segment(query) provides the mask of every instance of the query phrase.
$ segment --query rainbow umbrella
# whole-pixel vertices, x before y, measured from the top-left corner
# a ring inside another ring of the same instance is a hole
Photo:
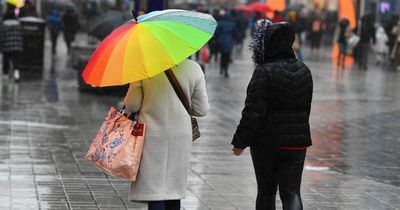
[[[25,2],[25,0],[6,0],[6,2],[10,4],[15,6],[16,8],[20,8],[24,6]]]
[[[129,21],[117,28],[109,35],[100,44],[92,56],[82,74],[83,79],[86,83],[100,87],[121,85],[149,78],[159,74],[166,70],[175,66],[203,47],[213,35],[217,24],[215,20],[211,15],[195,12],[183,10],[166,10],[152,12]]]

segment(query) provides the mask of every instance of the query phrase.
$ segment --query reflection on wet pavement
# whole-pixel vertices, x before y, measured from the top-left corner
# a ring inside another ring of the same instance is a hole
[[[127,197],[129,183],[106,175],[98,170],[85,160],[84,155],[106,112],[111,105],[116,105],[122,98],[118,96],[104,95],[93,92],[79,92],[76,80],[77,72],[70,67],[65,51],[60,50],[53,63],[51,59],[46,60],[46,67],[43,78],[24,80],[17,84],[6,80],[0,81],[0,187],[0,209],[146,209],[144,204],[128,202]],[[307,62],[314,75],[314,99],[311,118],[313,145],[308,151],[302,191],[305,209],[400,209],[400,163],[399,158],[400,142],[400,74],[372,67],[367,72],[354,69],[335,70],[330,63],[311,59]],[[183,208],[204,210],[209,209],[254,209],[256,190],[256,183],[249,153],[247,150],[243,157],[234,157],[231,153],[230,142],[243,108],[246,86],[250,78],[253,66],[247,51],[241,55],[237,54],[233,63],[229,79],[220,78],[217,64],[211,63],[207,69],[207,84],[211,108],[209,115],[199,121],[203,137],[193,145],[187,198],[183,202]]]

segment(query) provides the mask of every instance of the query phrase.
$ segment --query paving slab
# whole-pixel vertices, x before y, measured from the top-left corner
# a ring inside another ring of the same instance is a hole
[[[86,161],[85,154],[109,107],[120,103],[122,96],[79,91],[76,80],[77,72],[69,67],[65,47],[60,39],[59,51],[54,60],[49,59],[49,41],[46,42],[46,63],[43,78],[29,80],[16,83],[4,79],[0,80],[0,187],[0,209],[135,209],[147,209],[145,203],[134,203],[127,200],[129,183],[106,175]],[[314,93],[311,120],[313,146],[309,148],[303,177],[302,194],[304,209],[330,209],[363,210],[400,209],[400,141],[400,74],[372,64],[368,71],[362,71],[350,66],[343,70],[336,69],[329,58],[329,49],[321,49],[319,55],[313,55],[305,49],[306,61],[314,76]],[[206,76],[210,107],[210,113],[199,121],[203,137],[193,144],[189,177],[187,198],[182,201],[182,209],[193,210],[254,209],[257,188],[250,155],[247,149],[241,157],[232,156],[230,142],[240,117],[244,103],[246,87],[254,67],[247,49],[240,53],[235,53],[229,78],[221,78],[217,64],[212,61],[207,67]],[[282,208],[277,195],[277,208]]]

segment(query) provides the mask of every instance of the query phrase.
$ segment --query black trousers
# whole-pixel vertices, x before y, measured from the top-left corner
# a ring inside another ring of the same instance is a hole
[[[8,74],[10,69],[10,66],[11,62],[12,62],[14,69],[11,70],[18,69],[19,69],[20,60],[20,52],[16,51],[14,52],[3,52],[3,75]]]
[[[163,201],[149,201],[148,204],[148,210],[180,210],[180,200],[167,200]]]
[[[228,71],[229,64],[231,61],[231,53],[221,53],[220,68],[220,72],[221,76],[223,73],[226,77],[229,76]]]
[[[311,37],[311,49],[319,49],[320,47],[322,35],[322,32],[312,32]]]
[[[360,68],[366,70],[367,68],[368,60],[369,44],[367,43],[362,43],[358,45],[359,49],[359,58],[357,60],[359,69]]]
[[[52,53],[55,54],[56,54],[57,45],[58,35],[59,37],[59,32],[50,32],[51,41],[52,45]]]
[[[258,189],[258,193],[256,201],[256,210],[276,210],[275,204],[277,188],[279,185],[279,192],[282,202],[284,210],[302,210],[303,208],[300,193],[300,188],[306,152],[306,150],[276,150],[271,148],[255,147],[251,147],[251,154],[255,170]]]

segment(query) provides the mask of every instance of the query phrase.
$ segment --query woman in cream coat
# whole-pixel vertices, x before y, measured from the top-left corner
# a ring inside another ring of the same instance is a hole
[[[131,83],[124,102],[128,112],[139,112],[139,122],[146,124],[146,129],[144,149],[138,175],[136,182],[132,182],[129,197],[130,201],[148,201],[149,210],[163,209],[180,210],[180,199],[184,198],[186,193],[189,162],[192,144],[192,139],[191,118],[177,96],[166,75],[162,73],[150,79],[139,81],[141,82]],[[200,67],[196,62],[189,60],[185,60],[177,66],[172,69],[184,92],[189,101],[193,114],[198,117],[205,116],[209,108],[204,75]]]

